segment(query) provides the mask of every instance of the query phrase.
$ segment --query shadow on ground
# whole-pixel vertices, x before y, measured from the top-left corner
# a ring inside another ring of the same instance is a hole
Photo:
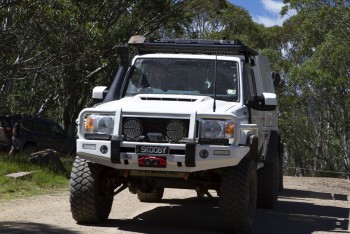
[[[253,234],[281,234],[307,234],[318,231],[323,232],[344,233],[348,233],[349,223],[349,208],[316,205],[305,201],[306,198],[331,199],[347,200],[347,195],[338,194],[337,196],[328,193],[312,192],[300,190],[286,189],[279,196],[284,199],[280,201],[277,209],[269,210],[257,209]],[[113,228],[124,231],[156,234],[167,233],[192,233],[216,233],[220,232],[219,208],[217,199],[210,199],[200,200],[196,198],[188,198],[182,200],[178,199],[164,200],[162,202],[170,205],[149,210],[131,219],[110,219],[102,226]]]
[[[324,233],[348,233],[349,225],[349,208],[335,207],[327,205],[318,205],[316,200],[309,199],[334,200],[348,201],[348,196],[341,194],[333,195],[329,193],[313,192],[301,190],[286,189],[279,194],[280,199],[278,208],[274,210],[269,210],[257,209],[254,227],[253,234],[309,234],[318,231]],[[220,233],[220,220],[218,204],[218,199],[199,199],[195,197],[183,199],[163,199],[161,202],[167,206],[160,206],[142,213],[131,219],[110,219],[101,226],[112,230],[113,233],[131,232],[153,234],[161,234],[165,233],[170,234],[180,233],[185,234],[209,234]],[[53,234],[60,233],[70,234],[77,233],[57,226],[35,223],[13,222],[0,222],[0,234],[7,233],[13,234],[18,233],[44,233]]]
[[[33,223],[27,222],[29,223],[19,222],[0,222],[0,233],[3,234],[21,234],[25,233],[32,234],[63,234],[61,233],[70,234],[74,234],[77,233],[57,226],[50,225],[38,223]]]
[[[285,200],[279,201],[278,208],[274,210],[266,210],[258,209],[256,215],[254,233],[279,233],[290,234],[294,233],[305,234],[318,231],[321,232],[330,232],[335,233],[339,232],[344,233],[348,233],[349,223],[349,208],[336,207],[325,205],[318,205],[311,202],[306,202],[305,199],[322,199],[347,201],[348,197],[347,195],[325,193],[290,189],[286,189],[280,193],[279,197]]]

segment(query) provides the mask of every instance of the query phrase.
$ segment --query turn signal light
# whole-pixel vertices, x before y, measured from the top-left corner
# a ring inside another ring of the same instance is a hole
[[[234,137],[234,123],[232,122],[228,122],[230,123],[227,123],[225,131],[225,134],[230,137]]]
[[[85,126],[86,132],[93,132],[94,128],[94,119],[90,117],[89,116],[86,120]]]

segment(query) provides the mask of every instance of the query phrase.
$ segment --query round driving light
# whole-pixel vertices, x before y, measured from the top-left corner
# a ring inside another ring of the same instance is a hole
[[[185,137],[186,133],[186,128],[184,123],[178,120],[173,120],[169,122],[168,122],[166,126],[166,135],[168,140],[174,142],[175,142],[179,141]]]
[[[100,147],[100,151],[102,154],[106,154],[108,151],[108,147],[105,145],[103,145]]]
[[[142,124],[140,120],[138,119],[127,119],[123,125],[123,132],[126,138],[129,139],[134,140],[138,138],[142,135],[143,130],[142,128]]]
[[[203,159],[207,158],[209,156],[209,152],[206,150],[202,150],[199,152],[199,156]]]

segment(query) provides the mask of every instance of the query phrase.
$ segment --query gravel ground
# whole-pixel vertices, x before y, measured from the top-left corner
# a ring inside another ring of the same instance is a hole
[[[127,233],[202,233],[219,233],[219,212],[217,199],[198,199],[194,190],[166,189],[161,203],[142,203],[138,201],[137,196],[130,193],[126,190],[115,197],[113,207],[108,221],[102,225],[98,226],[79,225],[73,220],[70,212],[69,195],[68,191],[53,195],[45,195],[10,201],[0,201],[0,233]],[[262,233],[266,234],[283,233],[297,234],[308,233],[350,233],[349,217],[350,204],[349,200],[350,194],[350,180],[327,178],[284,177],[285,189],[280,193],[278,209],[268,210],[257,209],[253,233]]]

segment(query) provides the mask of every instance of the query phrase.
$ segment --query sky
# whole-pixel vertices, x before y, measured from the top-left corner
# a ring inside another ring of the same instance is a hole
[[[278,25],[281,26],[285,20],[289,18],[289,16],[281,18],[280,13],[281,10],[284,5],[282,0],[230,0],[230,2],[234,4],[242,7],[248,11],[252,17],[254,22],[261,24],[263,24],[267,27]]]

